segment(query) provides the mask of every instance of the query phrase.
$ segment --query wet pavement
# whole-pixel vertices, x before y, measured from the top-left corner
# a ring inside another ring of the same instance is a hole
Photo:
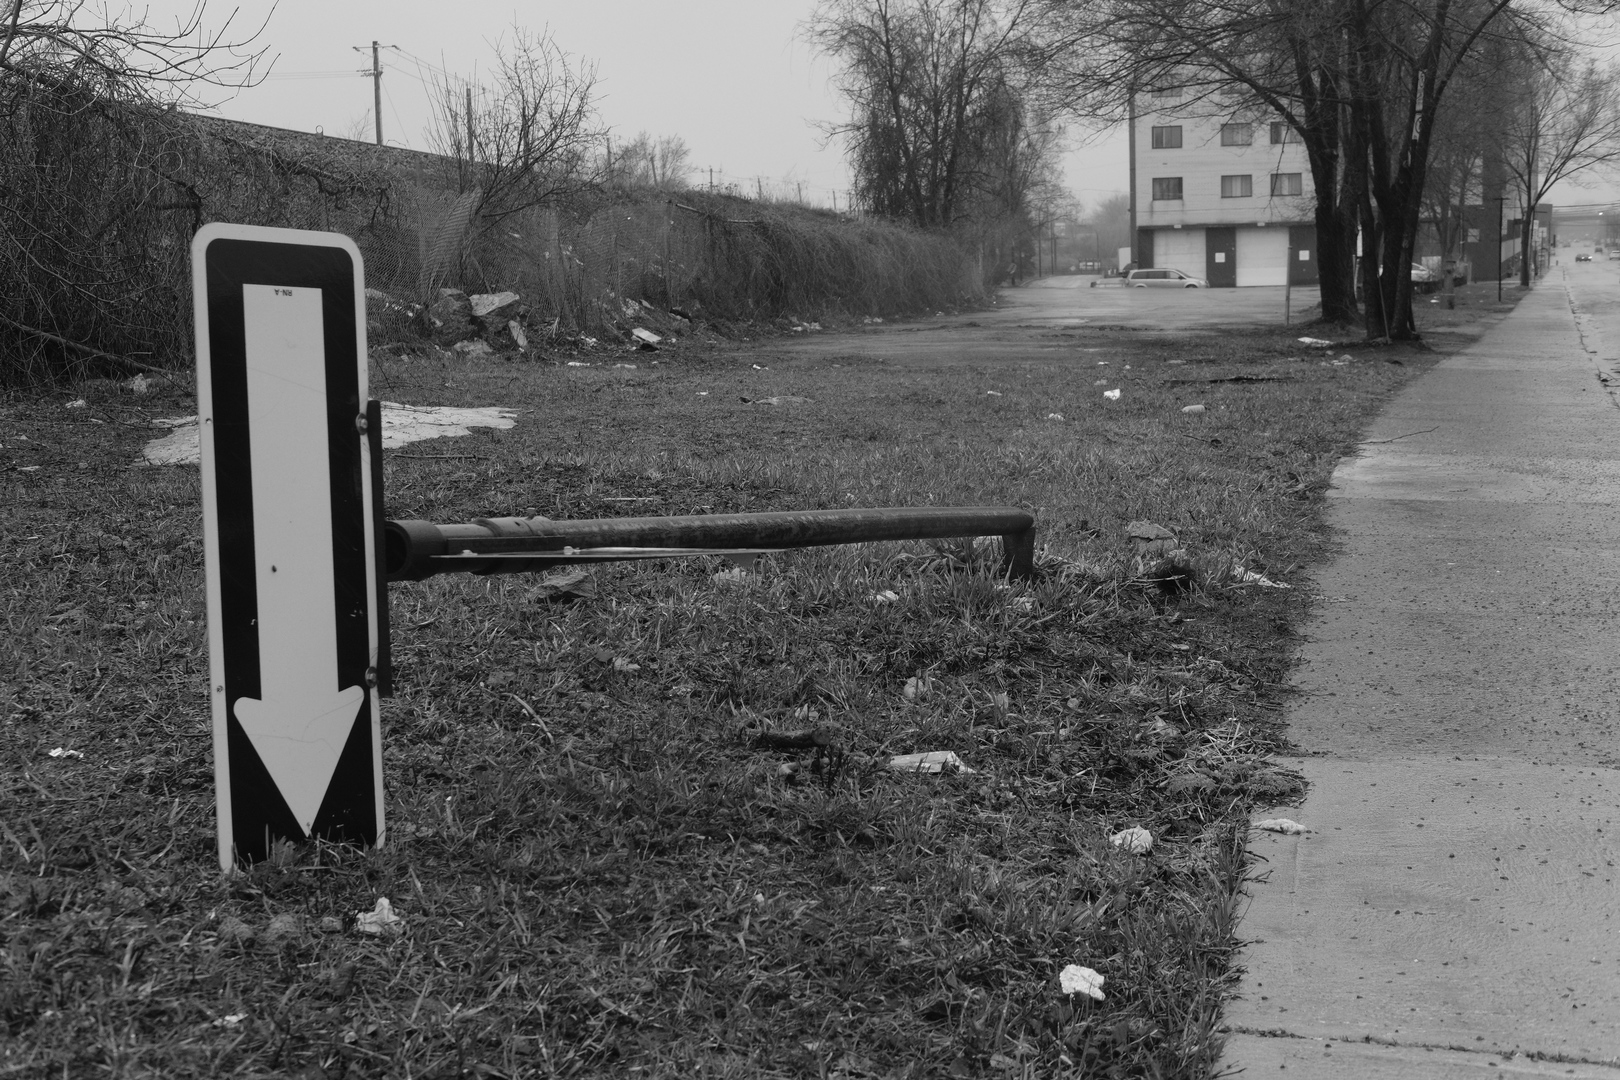
[[[1271,809],[1312,829],[1301,837],[1255,833],[1250,849],[1262,859],[1240,927],[1247,973],[1225,1019],[1232,1034],[1221,1067],[1251,1076],[1332,1077],[1620,1076],[1620,632],[1620,402],[1608,384],[1620,387],[1620,265],[1559,265],[1503,322],[1402,390],[1375,420],[1359,453],[1336,470],[1329,514],[1343,549],[1314,575],[1320,602],[1305,626],[1289,733],[1308,756],[1292,762],[1312,783],[1304,805]]]

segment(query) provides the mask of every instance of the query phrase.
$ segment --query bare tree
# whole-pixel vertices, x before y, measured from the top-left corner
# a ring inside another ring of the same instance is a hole
[[[687,187],[687,178],[691,171],[688,148],[679,136],[655,137],[644,131],[613,151],[607,179],[610,184],[649,187],[660,190],[679,190]]]
[[[907,219],[924,226],[948,226],[958,219],[977,181],[990,165],[977,151],[1010,133],[992,129],[1013,121],[1029,129],[1018,72],[1034,5],[1030,0],[822,0],[808,25],[807,36],[818,49],[842,63],[839,87],[851,106],[851,119],[830,129],[848,142],[858,195],[870,211]]]
[[[171,29],[154,27],[145,16],[127,14],[118,18],[81,0],[15,0],[0,4],[0,70],[35,80],[68,82],[77,87],[94,90],[101,97],[125,102],[188,99],[199,86],[236,88],[254,83],[265,55],[252,44],[264,26],[245,33],[233,28],[236,10],[217,28],[205,23],[206,3],[198,0],[190,14]]]
[[[1522,55],[1510,84],[1514,90],[1506,117],[1503,144],[1503,163],[1523,195],[1525,218],[1521,233],[1520,284],[1529,285],[1531,277],[1534,210],[1557,183],[1620,162],[1620,71],[1588,60],[1584,63],[1565,49],[1546,56]]]
[[[602,141],[593,100],[595,69],[590,63],[575,63],[550,36],[515,27],[509,43],[498,43],[494,79],[489,87],[439,80],[434,88],[435,124],[427,133],[431,148],[455,162],[465,191],[477,191],[474,219],[486,227],[531,207],[579,191],[591,182],[592,154]]]
[[[235,34],[229,19],[217,30],[207,30],[202,3],[172,29],[159,29],[134,16],[112,17],[77,0],[0,0],[0,382],[50,380],[100,367],[145,368],[176,353],[189,303],[177,290],[186,238],[202,203],[194,183],[179,175],[195,137],[173,105],[195,100],[198,87],[238,87],[255,81],[263,54],[252,47],[253,33]]]
[[[1545,29],[1567,10],[1610,10],[1608,0],[1316,0],[1288,4],[1275,0],[1110,0],[1094,3],[1056,3],[1047,56],[1067,64],[1070,100],[1091,113],[1119,113],[1122,101],[1147,88],[1169,86],[1183,88],[1185,98],[1224,108],[1254,104],[1275,112],[1298,133],[1310,159],[1317,200],[1316,214],[1324,317],[1348,322],[1356,313],[1351,271],[1357,235],[1367,256],[1359,261],[1359,285],[1366,304],[1364,319],[1370,336],[1414,337],[1409,266],[1413,256],[1437,115],[1458,72],[1487,40],[1522,40]]]

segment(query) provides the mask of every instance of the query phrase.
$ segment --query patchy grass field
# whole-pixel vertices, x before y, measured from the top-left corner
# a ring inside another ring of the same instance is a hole
[[[719,560],[603,567],[587,600],[548,602],[535,578],[445,578],[392,588],[397,696],[383,714],[390,842],[383,851],[290,847],[241,876],[216,873],[196,469],[133,467],[154,418],[195,411],[180,389],[140,398],[109,382],[0,409],[0,1076],[646,1077],[1209,1076],[1218,1053],[1250,809],[1298,795],[1298,779],[1275,760],[1290,630],[1309,603],[1305,566],[1325,552],[1318,509],[1329,473],[1381,399],[1434,360],[1434,353],[1356,347],[1310,352],[1282,331],[1176,337],[1083,329],[1020,360],[945,368],[777,354],[693,337],[657,354],[599,350],[584,366],[377,352],[375,395],[414,404],[502,405],[520,410],[519,427],[390,452],[389,514],[445,521],[528,511],[563,517],[846,506],[1011,503],[1037,513],[1040,578],[1008,587],[972,545],[873,546],[784,553],[743,581],[716,580]],[[1190,587],[1178,593],[1125,536],[1139,518],[1177,531]],[[831,735],[831,753],[811,762],[761,745],[760,734],[815,727]],[[897,775],[889,755],[951,749],[972,772]],[[1060,992],[1057,973],[1075,963],[1103,974],[1103,1001]],[[371,938],[354,924],[381,896],[391,899],[404,933]],[[1108,839],[1131,825],[1153,832],[1152,852],[1130,855]],[[1245,570],[1298,588],[1243,583]]]

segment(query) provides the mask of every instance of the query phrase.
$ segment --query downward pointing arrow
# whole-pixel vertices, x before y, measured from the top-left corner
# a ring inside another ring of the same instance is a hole
[[[321,290],[243,285],[248,393],[261,698],[239,698],[232,704],[237,718],[305,834],[309,834],[367,691],[360,686],[339,687],[329,451]]]
[[[293,689],[288,697],[263,700],[240,698],[235,702],[235,714],[306,836],[310,834],[339,758],[365,698],[365,690],[357,685],[336,692],[311,686]]]

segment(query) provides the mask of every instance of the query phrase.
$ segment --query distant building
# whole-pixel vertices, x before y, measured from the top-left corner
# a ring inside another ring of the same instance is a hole
[[[1130,126],[1130,145],[1134,260],[1139,267],[1175,268],[1208,279],[1212,287],[1295,284],[1308,285],[1318,282],[1314,218],[1314,188],[1307,155],[1295,132],[1286,123],[1261,113],[1221,114],[1210,101],[1185,108],[1179,90],[1170,89],[1134,96]]]

